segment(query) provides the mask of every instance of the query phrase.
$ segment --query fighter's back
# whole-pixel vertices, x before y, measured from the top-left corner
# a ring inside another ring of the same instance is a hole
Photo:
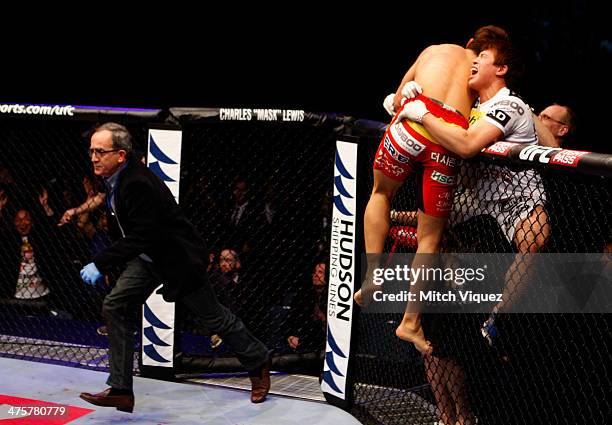
[[[415,63],[415,80],[422,86],[424,95],[442,102],[455,108],[465,117],[469,117],[471,106],[476,96],[468,87],[468,80],[471,70],[472,62],[476,55],[470,50],[454,44],[442,44],[429,46],[422,52]]]

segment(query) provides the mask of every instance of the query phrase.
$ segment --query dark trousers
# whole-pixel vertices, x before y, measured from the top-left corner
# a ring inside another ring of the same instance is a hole
[[[132,376],[134,347],[134,331],[138,323],[142,305],[153,291],[161,282],[160,277],[154,270],[152,264],[137,258],[129,262],[112,290],[104,299],[102,313],[107,323],[109,343],[110,373],[107,383],[110,387],[132,390],[133,380]],[[253,370],[268,360],[268,351],[265,345],[253,336],[244,325],[242,321],[229,310],[219,303],[209,283],[207,282],[200,288],[179,300],[199,318],[203,325],[212,332],[221,336],[225,342],[231,347],[246,370]]]

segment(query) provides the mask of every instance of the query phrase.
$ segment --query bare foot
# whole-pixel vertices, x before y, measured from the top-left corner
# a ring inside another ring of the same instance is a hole
[[[420,326],[415,330],[407,325],[401,323],[396,330],[396,336],[405,341],[412,343],[419,352],[424,356],[431,355],[433,348],[430,342],[425,339],[423,331]]]
[[[356,304],[357,304],[361,307],[364,307],[362,296],[362,292],[360,288],[356,293],[355,291],[354,297],[353,297]]]
[[[366,280],[362,285],[361,289],[354,293],[354,300],[359,306],[363,308],[369,306],[373,300],[373,296],[374,292],[380,288],[372,283],[370,283]]]

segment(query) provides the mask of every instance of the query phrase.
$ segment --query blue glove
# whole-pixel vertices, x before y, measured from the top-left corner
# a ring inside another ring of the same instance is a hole
[[[93,262],[88,264],[80,270],[80,275],[84,282],[90,285],[95,285],[97,281],[101,279],[103,275],[99,271]]]
[[[495,325],[496,314],[494,311],[489,317],[483,324],[480,329],[482,335],[488,342],[489,346],[493,346],[499,336],[498,328]]]

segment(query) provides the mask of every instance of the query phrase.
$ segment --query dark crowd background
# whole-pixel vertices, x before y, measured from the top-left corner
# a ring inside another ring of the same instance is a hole
[[[389,120],[381,105],[385,95],[395,90],[405,71],[423,48],[429,44],[445,42],[464,44],[475,29],[482,25],[495,24],[506,28],[523,52],[527,72],[517,89],[536,112],[553,102],[567,103],[578,115],[577,137],[580,148],[606,151],[607,110],[604,105],[610,94],[609,76],[611,71],[612,39],[604,3],[585,0],[562,1],[465,3],[429,5],[419,1],[405,4],[366,3],[362,6],[345,6],[331,12],[329,4],[306,3],[293,10],[276,7],[247,4],[236,7],[228,4],[215,10],[174,8],[146,11],[121,9],[121,13],[85,13],[65,23],[29,16],[27,26],[12,32],[5,46],[5,65],[0,73],[5,82],[0,101],[164,108],[169,106],[262,107],[302,109],[317,112],[339,112],[362,118],[384,121]]]

